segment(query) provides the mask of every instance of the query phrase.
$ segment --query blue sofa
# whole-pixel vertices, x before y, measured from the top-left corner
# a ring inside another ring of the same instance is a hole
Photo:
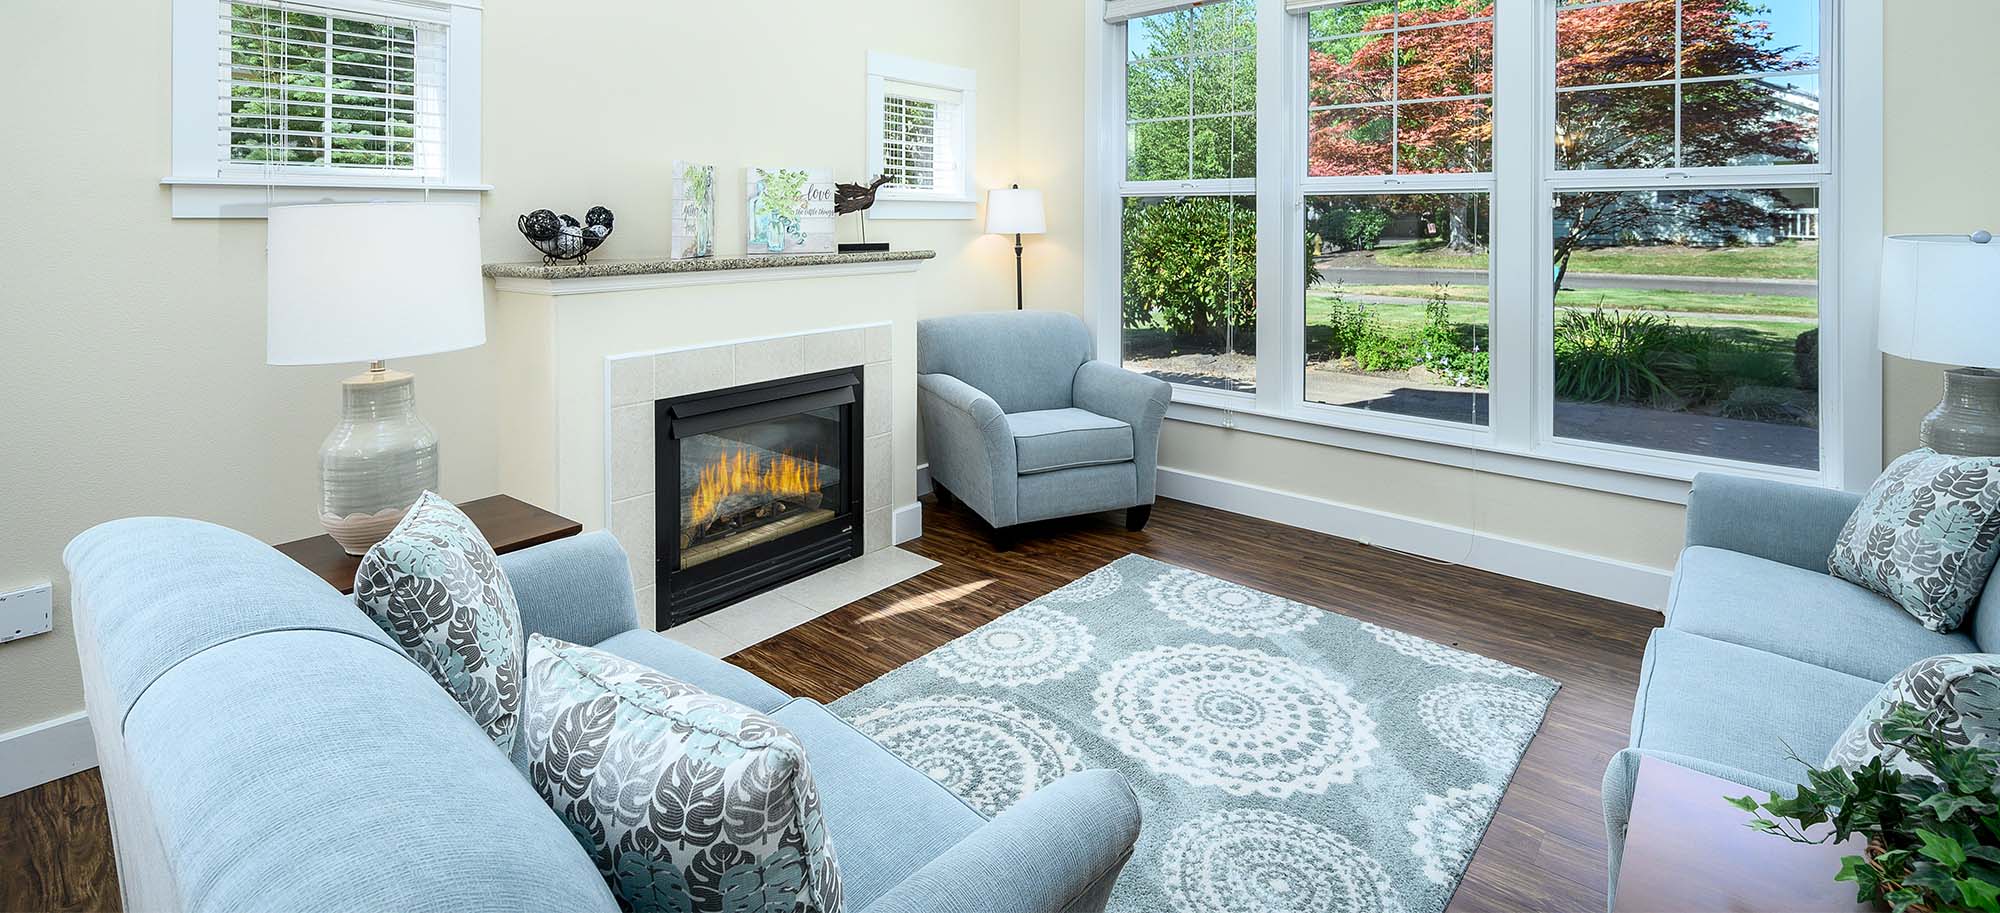
[[[981,313],[925,319],[918,323],[918,381],[920,416],[933,484],[941,498],[955,496],[997,530],[1032,521],[1126,508],[1128,529],[1143,529],[1154,501],[1159,436],[1172,385],[1092,358],[1094,347],[1084,322],[1068,313],[1014,311]]]
[[[517,770],[450,697],[343,596],[290,559],[241,533],[190,520],[143,518],[109,522],[77,536],[65,553],[87,702],[108,800],[125,909],[227,911],[616,911],[617,906],[588,855]],[[1100,910],[1138,835],[1139,812],[1124,778],[1104,769],[1068,775],[990,821],[810,700],[795,699],[740,669],[638,628],[625,554],[607,533],[594,533],[503,556],[527,630],[605,649],[768,713],[795,732],[807,749],[845,881],[847,909],[869,913],[943,913],[979,910]]]
[[[1882,684],[1916,660],[1939,654],[2000,651],[2000,588],[1990,581],[1966,626],[1950,634],[1931,633],[1893,601],[1828,574],[1827,561],[1840,531],[1860,499],[1855,493],[1716,474],[1696,477],[1687,510],[1686,544],[1673,577],[1664,627],[1653,632],[1644,656],[1628,748],[1613,756],[1603,780],[1602,795],[1609,842],[1610,883],[1615,888],[1639,757],[1649,755],[1765,791],[1789,792],[1805,773],[1790,752],[1816,765]]]

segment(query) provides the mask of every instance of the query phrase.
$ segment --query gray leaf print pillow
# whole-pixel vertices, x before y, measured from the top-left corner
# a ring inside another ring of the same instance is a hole
[[[726,911],[745,913],[839,913],[842,906],[841,878],[803,747],[785,727],[763,714],[608,653],[536,634],[528,639],[527,652],[528,699],[522,722],[530,782],[594,859],[622,906],[633,911]]]
[[[1884,742],[1881,723],[1896,704],[1912,704],[1923,716],[1930,729],[1952,744],[2000,747],[2000,654],[1954,654],[1934,656],[1915,662],[1890,680],[1857,716],[1831,750],[1824,766],[1840,766],[1855,770],[1877,756],[1911,774],[1930,776],[1918,764],[1902,756],[1901,750]]]
[[[1949,632],[1959,627],[1979,597],[2000,553],[2000,457],[1951,457],[1926,448],[1900,456],[1875,481],[1845,525],[1829,559],[1829,572],[1890,598],[1933,632]]]
[[[523,635],[515,595],[489,544],[471,521],[450,502],[426,491],[390,534],[365,554],[356,573],[355,602],[462,706],[503,751],[512,751],[518,728],[523,668]]]

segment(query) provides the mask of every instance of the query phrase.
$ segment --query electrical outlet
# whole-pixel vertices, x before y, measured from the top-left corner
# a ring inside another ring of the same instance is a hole
[[[49,632],[52,624],[52,589],[49,583],[41,584],[0,594],[0,643]]]

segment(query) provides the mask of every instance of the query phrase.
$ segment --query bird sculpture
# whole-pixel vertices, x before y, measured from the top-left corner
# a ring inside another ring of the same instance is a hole
[[[889,182],[890,178],[886,176],[878,176],[868,185],[841,183],[835,185],[835,211],[838,215],[864,211],[875,205],[877,190]]]
[[[613,230],[614,215],[607,207],[595,206],[588,210],[582,224],[568,214],[558,215],[549,209],[541,209],[519,217],[517,223],[519,230],[542,255],[544,265],[554,265],[559,261],[573,260],[587,264],[587,255],[601,245]]]

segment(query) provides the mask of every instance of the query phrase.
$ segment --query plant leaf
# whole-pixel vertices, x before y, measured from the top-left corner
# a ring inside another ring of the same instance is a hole
[[[1919,828],[1916,832],[1923,845],[1917,850],[1921,855],[1936,861],[1947,868],[1955,870],[1966,863],[1967,856],[1959,841],[1939,834],[1931,830]]]
[[[1977,879],[1958,879],[1955,884],[1966,906],[1976,910],[2000,913],[2000,888],[1989,882]]]

